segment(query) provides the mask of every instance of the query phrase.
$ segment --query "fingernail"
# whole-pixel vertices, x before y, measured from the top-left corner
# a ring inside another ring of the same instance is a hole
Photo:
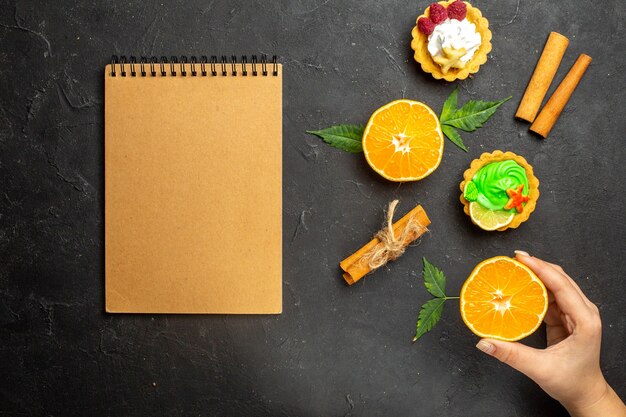
[[[515,250],[514,252],[519,255],[530,257],[530,256],[527,252],[520,250]]]
[[[494,345],[483,340],[481,340],[477,343],[476,347],[483,352],[491,355],[495,350],[495,346]]]

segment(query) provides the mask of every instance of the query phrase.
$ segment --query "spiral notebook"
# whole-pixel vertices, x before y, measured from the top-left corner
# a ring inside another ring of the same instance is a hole
[[[183,57],[114,59],[105,69],[105,284],[106,311],[113,313],[193,313],[276,314],[282,311],[282,166],[282,66],[275,60],[264,57],[190,57]]]

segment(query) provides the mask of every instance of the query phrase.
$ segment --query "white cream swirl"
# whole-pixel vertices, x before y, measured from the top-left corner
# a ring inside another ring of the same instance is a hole
[[[445,21],[435,26],[434,30],[428,38],[428,51],[432,57],[438,56],[443,54],[443,48],[451,48],[457,50],[464,48],[467,53],[460,58],[461,62],[466,63],[471,59],[482,42],[480,33],[476,32],[476,26],[466,19],[460,21],[455,19],[446,19]]]

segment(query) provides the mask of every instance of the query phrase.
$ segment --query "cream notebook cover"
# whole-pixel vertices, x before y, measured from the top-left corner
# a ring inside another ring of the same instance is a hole
[[[262,59],[217,60],[213,58],[170,59],[113,60],[105,69],[105,255],[106,311],[113,313],[237,313],[269,314],[282,312],[282,66]]]

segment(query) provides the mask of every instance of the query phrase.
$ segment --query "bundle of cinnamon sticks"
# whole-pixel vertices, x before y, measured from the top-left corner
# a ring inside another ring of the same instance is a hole
[[[559,117],[593,58],[585,54],[580,54],[575,63],[539,113],[539,109],[544,98],[559,67],[569,43],[568,38],[556,32],[551,32],[515,116],[519,119],[532,123],[530,130],[546,138]]]
[[[403,254],[407,246],[427,231],[427,226],[430,225],[430,220],[422,207],[419,204],[394,224],[393,217],[399,201],[394,199],[389,205],[385,225],[375,236],[371,241],[340,263],[340,267],[344,271],[343,278],[350,285],[360,280],[363,276],[397,258]]]

